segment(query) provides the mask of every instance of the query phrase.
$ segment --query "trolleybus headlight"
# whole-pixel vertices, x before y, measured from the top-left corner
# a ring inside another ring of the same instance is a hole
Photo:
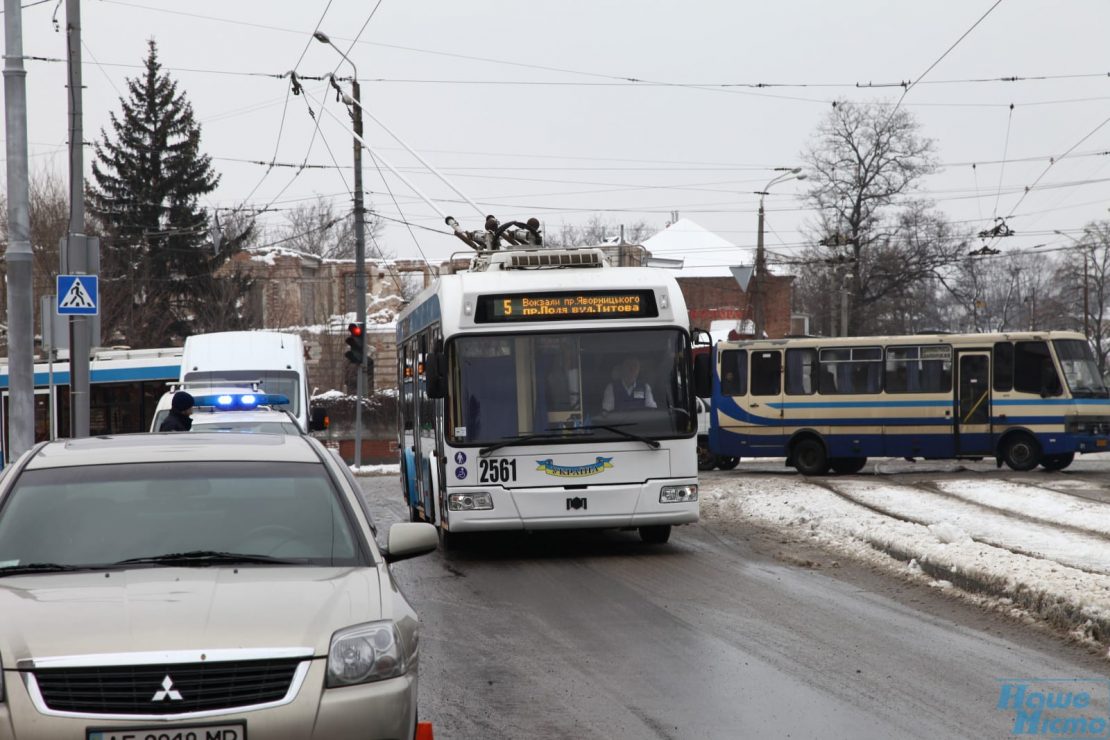
[[[695,483],[676,486],[663,486],[660,491],[659,503],[680,503],[698,501],[698,487]]]
[[[490,510],[494,508],[493,500],[490,493],[482,492],[475,493],[453,493],[448,496],[448,509],[454,511],[486,510]]]
[[[330,688],[386,679],[404,674],[407,669],[407,662],[395,625],[390,621],[380,621],[355,626],[338,631],[332,637],[327,660],[327,676],[326,685]]]

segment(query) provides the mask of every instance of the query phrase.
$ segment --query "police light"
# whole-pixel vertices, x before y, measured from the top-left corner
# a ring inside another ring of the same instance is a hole
[[[348,326],[348,331],[349,335],[345,341],[349,348],[344,355],[348,361],[354,364],[361,364],[362,360],[365,355],[364,344],[364,328],[363,324],[351,322]]]
[[[290,403],[288,397],[282,394],[266,394],[247,393],[238,395],[224,394],[212,396],[196,396],[194,402],[196,407],[207,407],[219,410],[251,410],[261,406],[269,406],[286,405]]]

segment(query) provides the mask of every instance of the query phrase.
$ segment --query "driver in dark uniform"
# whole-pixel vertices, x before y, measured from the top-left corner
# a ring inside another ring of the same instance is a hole
[[[657,407],[650,385],[639,380],[640,363],[638,359],[630,356],[623,360],[617,370],[617,377],[606,386],[602,400],[602,410],[606,412],[632,410],[648,408],[653,409]]]

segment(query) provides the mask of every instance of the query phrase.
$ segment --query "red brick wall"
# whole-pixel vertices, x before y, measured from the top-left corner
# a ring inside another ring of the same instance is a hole
[[[678,282],[685,298],[692,326],[707,328],[710,320],[730,318],[754,320],[754,306],[750,295],[742,290],[732,277],[679,277]],[[766,279],[766,291],[764,309],[766,334],[772,338],[780,338],[790,333],[793,277],[768,275]]]

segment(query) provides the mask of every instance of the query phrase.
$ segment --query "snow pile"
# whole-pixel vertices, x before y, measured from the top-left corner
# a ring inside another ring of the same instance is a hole
[[[400,475],[400,468],[399,464],[383,464],[379,465],[375,465],[349,466],[355,475],[379,475],[383,476],[388,475]]]
[[[311,400],[316,401],[336,400],[349,397],[349,395],[342,392],[342,391],[335,389],[331,389],[312,396]]]
[[[701,480],[702,514],[707,518],[742,520],[784,530],[830,548],[890,568],[892,558],[907,565],[898,566],[906,574],[924,574],[939,587],[954,586],[966,592],[993,598],[995,606],[1022,608],[1087,639],[1110,643],[1110,544],[1079,531],[1002,515],[995,510],[966,504],[910,486],[830,479],[831,490],[797,477],[747,475],[743,477]],[[1017,499],[1004,493],[1004,487],[991,483],[991,498],[995,504],[1018,507]],[[1096,505],[1103,516],[1110,505]],[[1059,502],[1056,512],[1071,502]]]

